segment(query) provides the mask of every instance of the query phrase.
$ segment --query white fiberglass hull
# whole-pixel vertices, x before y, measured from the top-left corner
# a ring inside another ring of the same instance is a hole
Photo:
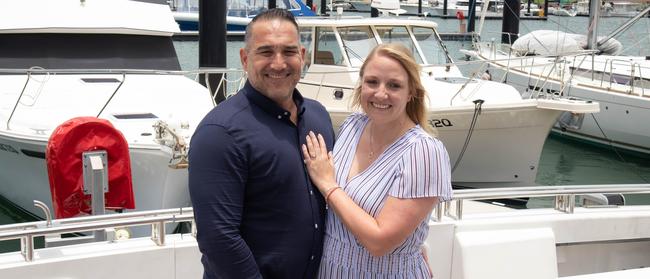
[[[595,81],[585,77],[574,76],[571,80],[570,75],[572,62],[559,63],[564,67],[557,71],[550,72],[553,62],[552,58],[530,58],[520,61],[515,59],[509,63],[497,56],[497,61],[490,62],[488,67],[494,81],[504,81],[518,89],[526,97],[537,94],[541,91],[546,93],[560,92],[563,87],[563,96],[572,97],[598,102],[600,106],[600,113],[586,116],[580,129],[563,128],[555,130],[560,134],[607,146],[611,145],[618,148],[641,154],[650,154],[650,125],[642,125],[650,119],[650,95],[647,88],[634,88],[624,85],[612,83],[607,79],[601,83],[601,74],[595,74]],[[598,63],[602,64],[608,58],[596,56]],[[484,53],[477,58],[484,61],[489,56]],[[583,61],[582,65],[592,65],[588,56],[588,61]],[[596,64],[595,69],[604,69]],[[526,65],[534,65],[536,62],[538,66],[531,67]]]
[[[414,4],[402,4],[400,5],[400,9],[407,11],[403,14],[408,15],[419,15],[418,10],[418,4],[416,3]],[[421,10],[423,15],[431,15],[434,13],[434,9],[430,6],[426,4],[423,2]]]
[[[41,218],[46,218],[41,210],[34,206],[34,200],[38,200],[46,203],[50,209],[53,209],[48,177],[46,161],[44,157],[47,140],[33,140],[13,137],[9,134],[0,134],[0,145],[13,152],[5,152],[0,158],[0,182],[0,195],[24,209]],[[190,205],[189,194],[187,188],[187,169],[173,169],[168,166],[171,154],[162,150],[158,147],[151,146],[150,148],[129,148],[130,154],[136,210],[146,210],[185,207]]]
[[[429,121],[436,129],[440,138],[449,152],[452,167],[457,165],[452,174],[452,183],[459,186],[474,187],[500,187],[533,185],[538,169],[539,158],[546,138],[551,128],[562,112],[580,107],[562,106],[563,102],[530,100],[522,100],[515,102],[500,103],[491,104],[489,100],[483,105],[473,130],[471,128],[472,119],[477,112],[471,102],[458,105],[441,105],[429,108]],[[342,87],[321,85],[304,80],[297,86],[305,96],[316,99],[329,110],[336,132],[344,119],[352,112],[347,102],[352,94],[351,89],[342,89]],[[344,83],[346,74],[341,74],[330,79]],[[333,97],[339,89],[344,98],[338,99]],[[437,88],[444,92],[443,84],[438,84]],[[438,98],[430,92],[429,98]],[[495,92],[493,99],[499,98]],[[468,134],[472,131],[469,139]]]

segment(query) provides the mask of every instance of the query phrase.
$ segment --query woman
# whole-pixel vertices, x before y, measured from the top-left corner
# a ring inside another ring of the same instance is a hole
[[[428,231],[427,221],[434,206],[439,202],[449,200],[451,193],[450,170],[448,154],[440,141],[430,135],[432,131],[426,120],[425,91],[421,83],[419,66],[405,47],[398,44],[384,44],[375,47],[361,67],[360,76],[361,84],[356,88],[353,104],[365,112],[352,114],[343,122],[333,153],[327,151],[322,136],[310,133],[303,148],[304,158],[311,178],[325,198],[329,208],[323,256],[319,273],[320,278],[342,277],[365,278],[369,277],[390,278],[431,278],[426,262],[420,250]]]

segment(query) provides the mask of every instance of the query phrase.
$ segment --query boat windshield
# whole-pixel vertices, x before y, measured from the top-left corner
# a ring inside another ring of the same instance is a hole
[[[418,64],[425,65],[450,63],[451,59],[434,29],[430,27],[413,27],[406,25],[382,26],[357,26],[331,27],[316,27],[313,40],[311,36],[313,30],[308,27],[301,28],[301,42],[307,49],[307,59],[313,58],[313,61],[307,61],[306,68],[311,63],[323,65],[348,66],[357,68],[361,66],[372,49],[380,43],[400,43],[410,50]],[[313,44],[313,57],[310,52]]]
[[[34,67],[41,67],[47,69],[131,69],[180,70],[180,66],[171,37],[159,36],[128,35],[116,34],[61,34],[32,33],[28,34],[0,34],[0,68],[15,69],[28,69]]]
[[[338,28],[345,52],[352,67],[361,67],[365,59],[371,51],[378,43],[369,26],[357,26],[353,27],[346,27]]]
[[[402,44],[408,48],[414,56],[417,63],[422,64],[424,63],[416,47],[416,44],[413,40],[406,26],[380,26],[376,28],[379,35],[383,43],[398,43]]]
[[[314,59],[314,64],[329,65],[333,65],[344,66],[345,62],[334,31],[331,27],[317,27],[316,30],[316,37]]]
[[[415,39],[420,47],[423,55],[424,55],[427,64],[443,64],[451,62],[451,58],[448,56],[448,52],[444,47],[439,37],[433,28],[423,27],[413,27],[412,29]]]

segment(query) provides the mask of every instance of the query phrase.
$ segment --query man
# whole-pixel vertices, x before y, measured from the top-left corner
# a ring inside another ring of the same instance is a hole
[[[190,151],[189,187],[198,231],[197,237],[204,268],[204,278],[312,278],[316,275],[320,261],[324,228],[325,207],[323,198],[312,184],[304,167],[300,146],[305,142],[308,131],[325,134],[328,149],[332,150],[334,135],[331,121],[324,107],[314,100],[304,99],[295,88],[301,76],[305,50],[300,44],[297,24],[291,13],[281,9],[271,9],[256,16],[246,28],[245,48],[240,50],[241,62],[248,75],[248,81],[240,92],[220,104],[208,114],[198,126],[192,139]]]

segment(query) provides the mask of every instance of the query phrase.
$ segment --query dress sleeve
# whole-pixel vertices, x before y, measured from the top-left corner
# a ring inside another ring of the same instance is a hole
[[[353,126],[358,125],[359,121],[363,121],[362,120],[365,116],[364,114],[357,112],[353,112],[352,114],[347,117],[346,118],[341,125],[338,130],[337,133],[339,135],[346,129],[350,129],[347,127],[351,125]]]
[[[400,162],[400,166],[395,175],[396,177],[388,195],[399,198],[413,198],[438,197],[441,202],[450,200],[452,194],[451,183],[450,162],[448,154],[443,144],[439,140],[429,137],[422,137],[415,142],[409,149],[407,149]]]

